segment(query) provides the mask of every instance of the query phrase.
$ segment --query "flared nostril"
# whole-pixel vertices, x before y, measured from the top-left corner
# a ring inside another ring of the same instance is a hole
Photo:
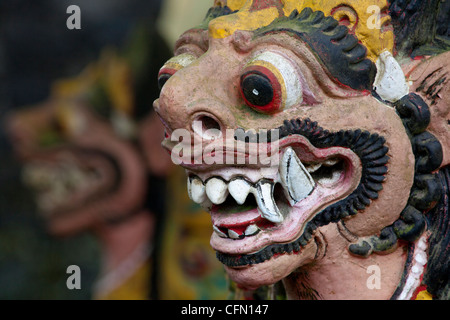
[[[203,139],[208,140],[212,140],[220,138],[222,135],[221,127],[218,121],[210,116],[206,115],[197,116],[193,122],[192,127],[193,131]]]

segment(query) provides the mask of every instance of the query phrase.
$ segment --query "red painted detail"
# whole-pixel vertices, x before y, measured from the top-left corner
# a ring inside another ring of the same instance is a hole
[[[249,10],[251,12],[259,11],[265,9],[273,7],[277,8],[279,12],[279,15],[282,16],[284,15],[283,9],[283,5],[281,1],[282,0],[253,0],[253,2]]]
[[[419,293],[423,291],[427,290],[427,286],[426,285],[422,285],[418,287],[415,291],[411,298],[411,300],[416,300]]]
[[[421,276],[420,278],[420,282],[421,284],[414,292],[411,298],[411,300],[416,300],[419,293],[423,291],[427,290],[427,285],[423,284],[423,279],[427,265],[424,266],[424,271]]]
[[[358,26],[359,22],[359,18],[356,12],[350,7],[346,5],[341,5],[343,6],[340,6],[333,8],[330,15],[333,16],[338,11],[343,9],[346,10],[353,12],[356,17],[356,20],[353,26],[353,27],[350,28],[350,18],[348,15],[344,15],[339,21],[339,24],[343,25],[349,28],[349,33],[351,34],[355,34],[356,28]]]
[[[259,228],[264,230],[270,228],[277,226],[273,223],[261,217],[258,217],[258,218],[240,223],[236,224],[226,224],[218,226],[219,229],[226,234],[228,230],[232,230],[236,232],[237,234],[242,235],[244,234],[247,227],[253,224],[256,224]]]
[[[271,114],[278,112],[282,107],[282,91],[280,82],[274,74],[268,69],[262,66],[250,66],[244,70],[242,81],[246,77],[252,74],[256,74],[258,73],[262,74],[268,78],[272,86],[273,90],[273,98],[271,102],[264,106],[258,106],[254,105],[245,98],[242,87],[240,88],[241,92],[241,95],[248,106],[256,110],[264,113]]]
[[[178,70],[172,68],[162,67],[164,68],[160,69],[158,76],[159,78],[162,75],[171,75],[175,74]]]

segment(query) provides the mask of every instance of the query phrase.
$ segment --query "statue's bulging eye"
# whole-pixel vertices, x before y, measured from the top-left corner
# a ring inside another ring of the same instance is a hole
[[[164,85],[169,79],[176,71],[172,69],[161,69],[158,76],[158,84],[160,91]]]
[[[241,87],[242,95],[247,105],[257,110],[267,113],[274,113],[280,109],[282,100],[281,86],[277,79],[269,70],[262,67],[255,67],[241,75]]]
[[[197,59],[197,57],[193,55],[188,53],[184,53],[174,57],[167,61],[164,65],[160,70],[158,76],[158,85],[161,90],[164,85],[169,79],[173,75],[178,71],[183,68],[189,65]]]
[[[240,87],[242,96],[246,104],[250,107],[260,112],[270,114],[275,113],[302,102],[302,84],[295,68],[289,60],[280,54],[268,51],[257,56],[249,62],[247,64],[240,78]]]

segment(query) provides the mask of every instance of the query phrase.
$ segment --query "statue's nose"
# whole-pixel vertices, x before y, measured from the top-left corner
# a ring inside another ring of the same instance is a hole
[[[180,129],[188,130],[196,139],[200,138],[205,141],[217,139],[225,136],[226,129],[236,129],[236,119],[234,110],[239,103],[239,94],[234,88],[238,87],[235,67],[235,63],[225,62],[218,66],[212,61],[213,57],[205,55],[195,64],[178,71],[163,85],[159,99],[155,101],[154,108],[164,123],[168,134]]]
[[[210,114],[206,114],[203,112],[194,115],[193,120],[191,124],[191,127],[194,133],[203,140],[207,141],[221,138],[223,134],[222,130],[223,126],[217,118]]]
[[[188,106],[178,105],[179,106],[167,105],[164,99],[160,99],[154,103],[154,108],[160,117],[164,125],[168,134],[172,134],[175,130],[185,130],[196,139],[200,139],[206,142],[210,142],[214,140],[219,139],[225,136],[225,130],[231,126],[234,121],[227,113],[225,106],[217,106],[217,103],[211,102],[199,102],[193,103]]]

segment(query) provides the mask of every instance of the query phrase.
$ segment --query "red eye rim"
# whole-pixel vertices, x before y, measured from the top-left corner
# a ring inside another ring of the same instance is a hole
[[[160,76],[165,74],[173,76],[171,75],[175,74],[178,70],[177,69],[166,67],[162,67],[164,68],[161,68],[158,74],[158,77],[160,77]]]
[[[177,69],[166,67],[162,67],[164,68],[161,68],[158,74],[158,83],[160,90],[161,90],[167,80],[172,76],[178,71]],[[163,80],[164,76],[167,79]]]
[[[282,91],[282,87],[278,79],[273,72],[264,66],[252,65],[245,69],[241,76],[240,83],[240,89],[241,95],[246,104],[253,109],[257,111],[262,113],[271,114],[279,112],[282,108],[283,95]],[[257,75],[262,76],[268,80],[272,88],[273,92],[273,96],[272,100],[268,103],[262,106],[254,104],[247,99],[244,93],[243,83],[246,78],[252,75]]]

